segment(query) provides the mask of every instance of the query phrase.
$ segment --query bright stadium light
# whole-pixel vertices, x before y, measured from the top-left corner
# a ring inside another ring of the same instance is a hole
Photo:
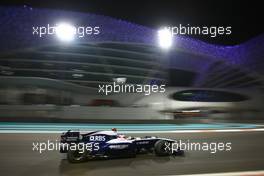
[[[159,30],[158,33],[158,38],[159,46],[164,49],[168,49],[172,46],[173,42],[173,37],[171,31],[167,28],[163,28]]]
[[[76,28],[70,24],[65,23],[61,23],[57,25],[56,30],[56,35],[58,38],[59,39],[62,41],[68,42],[73,40],[75,36],[76,32]]]

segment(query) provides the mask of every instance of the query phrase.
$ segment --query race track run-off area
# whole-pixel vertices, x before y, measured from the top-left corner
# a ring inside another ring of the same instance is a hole
[[[264,168],[264,154],[263,150],[264,146],[264,133],[262,125],[242,124],[188,124],[184,125],[166,124],[146,124],[142,125],[138,124],[133,125],[115,124],[43,124],[21,123],[1,123],[0,128],[0,141],[1,139],[0,152],[1,157],[0,166],[0,172],[7,176],[12,176],[21,175],[25,176],[46,175],[64,175],[68,176],[79,175],[79,176],[86,175],[132,175],[176,175],[213,173],[217,173],[221,175],[229,174],[240,175],[246,174],[253,175],[259,175]],[[121,133],[133,136],[155,136],[200,143],[205,142],[210,143],[221,142],[225,143],[230,142],[232,143],[230,151],[218,151],[212,154],[210,151],[190,150],[185,152],[185,156],[171,157],[158,157],[152,154],[145,154],[139,155],[135,158],[95,160],[79,164],[71,164],[66,160],[66,156],[58,151],[45,151],[41,153],[32,150],[32,142],[58,141],[61,132],[70,129],[78,129],[90,131],[95,130],[109,130],[114,127]],[[248,171],[254,171],[249,173]]]

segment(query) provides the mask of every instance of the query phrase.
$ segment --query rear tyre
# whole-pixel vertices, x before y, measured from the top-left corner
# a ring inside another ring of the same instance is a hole
[[[135,158],[137,153],[136,150],[132,150],[129,156],[131,158]]]
[[[68,150],[67,155],[67,160],[71,163],[80,163],[86,161],[87,161],[87,151],[73,150]]]

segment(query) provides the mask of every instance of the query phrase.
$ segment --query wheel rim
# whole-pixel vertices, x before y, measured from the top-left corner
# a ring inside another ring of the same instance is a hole
[[[74,160],[78,160],[78,161],[83,159],[84,155],[84,152],[79,152],[81,151],[77,150],[73,152],[72,155],[74,159]]]

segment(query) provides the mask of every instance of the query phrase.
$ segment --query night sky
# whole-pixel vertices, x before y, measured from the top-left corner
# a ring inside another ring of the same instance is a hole
[[[208,36],[191,36],[208,42],[223,45],[234,45],[248,40],[264,32],[264,13],[262,0],[70,0],[61,1],[53,0],[38,1],[34,0],[0,1],[0,5],[21,5],[19,6],[27,5],[33,7],[59,9],[94,13],[96,14],[100,14],[132,22],[154,28],[158,28],[165,25],[179,25],[180,23],[185,25],[189,24],[193,26],[232,26],[232,35],[218,37],[216,38],[212,38]]]

